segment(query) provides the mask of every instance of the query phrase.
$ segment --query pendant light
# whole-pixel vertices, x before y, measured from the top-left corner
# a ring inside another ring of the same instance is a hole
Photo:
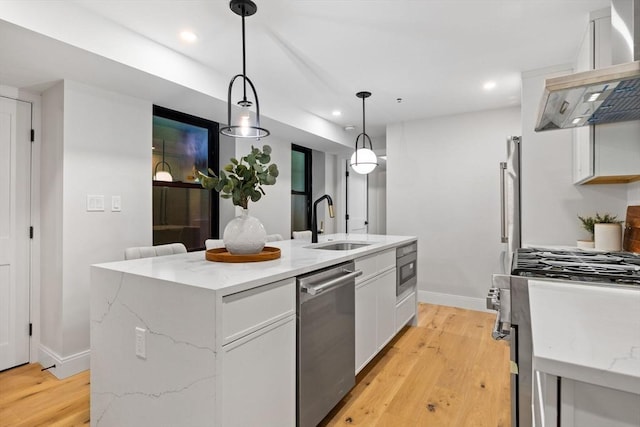
[[[165,141],[163,138],[162,145],[162,161],[157,163],[154,169],[154,175],[153,180],[158,181],[172,182],[173,178],[171,172],[171,168],[169,164],[165,160]],[[158,172],[158,167],[162,164],[162,170]],[[165,171],[165,164],[168,169],[168,171]]]
[[[220,133],[224,135],[236,138],[252,138],[259,139],[267,136],[271,133],[266,129],[260,127],[260,111],[258,97],[255,88],[253,84],[246,74],[245,35],[245,17],[253,15],[257,12],[257,6],[252,0],[231,0],[230,5],[231,10],[242,18],[242,53],[243,67],[242,74],[235,75],[231,80],[229,85],[227,102],[228,116],[227,126],[221,128]],[[232,120],[232,106],[231,101],[233,85],[237,78],[241,78],[243,87],[243,97],[236,103],[242,108],[234,123]],[[251,109],[253,102],[247,98],[247,83],[253,93],[253,98],[255,101],[255,117]]]
[[[371,96],[371,92],[363,91],[357,93],[356,96],[362,99],[363,117],[363,123],[362,132],[356,138],[355,147],[355,151],[351,157],[350,165],[355,172],[361,174],[367,174],[373,171],[378,164],[376,155],[374,154],[370,137],[367,135],[365,125],[365,99]],[[362,147],[358,149],[358,142],[361,136],[362,138]],[[370,149],[365,147],[366,141],[368,141]]]

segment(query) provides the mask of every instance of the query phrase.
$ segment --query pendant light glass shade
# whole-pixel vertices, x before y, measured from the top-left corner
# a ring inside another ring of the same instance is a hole
[[[359,148],[353,153],[351,157],[350,164],[352,168],[356,173],[363,174],[367,174],[373,171],[378,164],[376,155],[373,151],[367,148]]]
[[[370,137],[366,134],[365,123],[365,98],[371,96],[370,92],[363,91],[356,94],[357,97],[362,99],[363,105],[363,132],[356,137],[355,150],[350,160],[350,165],[354,172],[361,174],[367,174],[373,171],[378,165],[376,156],[373,149]],[[362,147],[358,149],[358,142],[362,136]],[[365,145],[368,140],[369,147],[367,149]]]
[[[245,34],[245,27],[244,22],[245,16],[251,16],[257,12],[257,6],[250,0],[231,0],[230,7],[233,12],[242,17],[242,44],[243,66],[242,74],[235,75],[231,80],[229,85],[227,103],[228,115],[227,126],[221,127],[220,133],[224,135],[236,138],[250,138],[259,139],[268,136],[270,132],[260,126],[260,110],[258,97],[254,85],[246,75]],[[241,111],[236,115],[235,120],[232,116],[232,90],[237,78],[242,82],[242,98],[236,103],[241,107]],[[253,101],[247,98],[247,85],[253,94]],[[251,109],[255,101],[255,115]]]

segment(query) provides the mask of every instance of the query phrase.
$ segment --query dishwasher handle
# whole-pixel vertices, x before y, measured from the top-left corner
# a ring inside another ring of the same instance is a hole
[[[340,286],[349,281],[354,279],[362,274],[361,270],[355,271],[344,270],[342,271],[349,274],[332,279],[315,286],[311,285],[301,285],[301,291],[313,296]]]

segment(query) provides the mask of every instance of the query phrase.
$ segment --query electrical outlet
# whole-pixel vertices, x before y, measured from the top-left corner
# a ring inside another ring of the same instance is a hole
[[[146,359],[146,329],[137,327],[135,329],[135,352],[136,356],[142,359]]]

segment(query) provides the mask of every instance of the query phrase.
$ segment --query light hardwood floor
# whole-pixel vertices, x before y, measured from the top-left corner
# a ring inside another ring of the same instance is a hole
[[[320,425],[325,426],[379,426],[408,427],[419,426],[434,427],[479,426],[510,427],[509,378],[509,349],[505,343],[491,340],[494,314],[426,304],[419,304],[419,327],[404,329],[358,377],[356,386]],[[0,373],[0,426],[75,426],[89,424],[89,372],[84,372],[61,381],[49,373],[40,371],[40,365],[30,364]]]

